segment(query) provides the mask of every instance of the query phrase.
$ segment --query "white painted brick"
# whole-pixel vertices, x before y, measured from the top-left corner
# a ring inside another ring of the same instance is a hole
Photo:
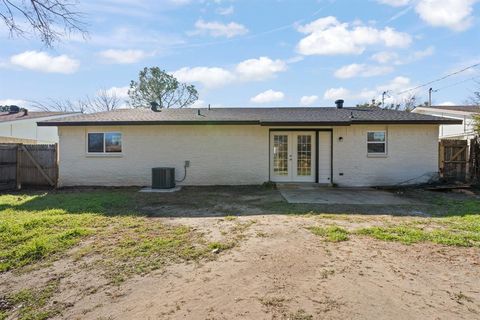
[[[122,186],[146,186],[151,184],[151,167],[167,166],[176,167],[177,180],[183,176],[183,165],[185,160],[191,160],[187,178],[181,185],[235,185],[260,184],[269,180],[269,128],[259,126],[209,125],[180,126],[169,125],[165,126],[80,127],[59,127],[60,147],[59,185],[64,186],[87,185]],[[415,125],[359,126],[333,127],[333,181],[341,186],[358,186],[391,185],[433,173],[438,171],[438,125]],[[123,157],[89,157],[86,153],[86,133],[100,131],[118,131],[123,133]],[[388,130],[388,155],[384,158],[371,158],[367,156],[366,132],[373,130]],[[343,142],[338,141],[339,136],[343,137]]]

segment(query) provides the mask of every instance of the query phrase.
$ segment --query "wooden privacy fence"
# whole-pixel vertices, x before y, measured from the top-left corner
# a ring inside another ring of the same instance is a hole
[[[58,160],[57,145],[35,145],[13,144],[0,144],[0,189],[21,188],[21,186],[45,186],[56,187],[58,178]]]
[[[441,178],[451,181],[464,181],[467,179],[468,155],[468,140],[441,140],[439,147],[439,160],[440,174]]]
[[[469,172],[469,176],[470,180],[474,183],[479,183],[480,181],[480,139],[478,136],[477,138],[470,140],[470,151]]]

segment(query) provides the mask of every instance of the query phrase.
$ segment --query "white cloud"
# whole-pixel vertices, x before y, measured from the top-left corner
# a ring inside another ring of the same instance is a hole
[[[110,49],[106,50],[100,52],[99,55],[104,58],[105,58],[107,62],[112,63],[124,64],[128,64],[137,63],[149,55],[141,50],[122,50]]]
[[[422,20],[431,25],[437,27],[446,27],[458,31],[462,31],[468,29],[472,24],[473,5],[479,0],[396,0],[377,0],[381,3],[397,7],[409,5],[415,6],[415,10]]]
[[[437,105],[442,106],[454,106],[458,104],[455,103],[450,101],[447,101],[443,102]]]
[[[410,88],[412,86],[410,78],[401,76],[399,76],[392,79],[389,83],[377,87],[377,91],[381,92],[386,91],[390,91],[394,92],[403,91]]]
[[[331,88],[327,90],[326,91],[324,94],[324,99],[327,100],[331,100],[346,99],[351,97],[351,93],[348,89],[341,87],[337,88]]]
[[[330,17],[321,18],[309,24],[299,27],[298,31],[308,35],[300,41],[297,46],[297,51],[304,55],[325,55],[348,54],[359,54],[363,53],[367,46],[380,45],[391,47],[404,48],[409,46],[412,41],[411,36],[406,33],[398,32],[394,29],[389,27],[382,29],[377,29],[373,27],[357,23],[340,23],[335,17],[329,16]]]
[[[220,87],[235,80],[235,76],[229,71],[225,69],[217,67],[197,67],[191,68],[185,67],[173,72],[173,75],[180,81],[189,83],[196,82],[201,84],[208,88]]]
[[[226,16],[234,13],[234,7],[232,6],[228,6],[230,7],[222,7],[217,9],[216,12],[217,14]]]
[[[388,104],[394,103],[394,104],[403,102],[408,97],[410,93],[401,94],[400,96],[395,94],[399,92],[413,87],[411,80],[410,78],[399,76],[393,79],[386,84],[378,86],[373,89],[369,89],[365,88],[357,92],[353,92],[343,87],[327,89],[323,96],[325,100],[333,101],[339,99],[343,99],[360,100],[364,102],[373,99],[380,101],[382,97],[382,92],[391,93],[386,96],[385,103]]]
[[[244,25],[233,22],[226,24],[219,22],[207,22],[200,19],[195,24],[195,30],[188,33],[191,35],[207,34],[214,37],[223,37],[232,38],[236,36],[244,35],[244,34],[248,33],[248,29]]]
[[[267,57],[262,57],[255,59],[249,59],[241,62],[231,69],[227,69],[219,67],[192,67],[194,68],[185,67],[171,73],[179,80],[185,82],[196,82],[210,88],[219,87],[235,82],[244,81],[261,81],[269,79],[277,73],[285,71],[287,68],[287,63],[282,60],[274,60]]]
[[[371,59],[379,63],[384,64],[389,63],[399,58],[399,55],[395,52],[382,51],[372,55]]]
[[[393,67],[387,66],[375,66],[364,64],[351,64],[342,67],[335,71],[334,75],[338,78],[343,79],[347,79],[357,77],[373,77],[387,74],[393,71]]]
[[[237,73],[242,79],[249,80],[263,80],[267,79],[271,77],[278,72],[282,72],[287,70],[287,65],[284,61],[280,60],[273,60],[268,57],[261,57],[257,59],[249,59],[242,62],[237,65],[235,69]]]
[[[14,65],[19,66],[26,69],[50,73],[57,73],[70,74],[74,73],[78,70],[80,65],[79,61],[73,59],[66,55],[52,56],[45,52],[31,51],[27,51],[22,53],[15,55],[10,58],[10,63]]]
[[[446,27],[458,31],[462,31],[468,29],[472,24],[473,19],[471,15],[473,11],[473,5],[478,0],[420,0],[418,4],[416,5],[415,10],[423,20],[433,26]]]
[[[313,104],[318,100],[318,96],[314,95],[310,96],[302,96],[300,100],[300,104],[303,106],[308,106]]]
[[[129,86],[119,87],[115,87],[115,86],[105,90],[107,94],[113,95],[113,94],[118,98],[122,100],[125,100],[129,98],[128,91],[130,88]]]
[[[402,65],[412,63],[432,55],[435,53],[435,49],[432,45],[423,50],[414,51],[414,52],[400,56],[398,53],[385,51],[379,52],[371,56],[371,59],[381,64],[389,64]]]
[[[3,105],[15,105],[21,107],[27,107],[29,103],[27,101],[19,99],[0,99],[0,106]]]
[[[251,102],[261,104],[275,102],[281,101],[284,99],[285,95],[283,92],[279,91],[275,91],[271,89],[270,89],[255,96],[250,99]]]
[[[397,7],[404,6],[410,3],[412,1],[410,0],[378,0],[378,2],[384,4],[388,4],[388,5]]]

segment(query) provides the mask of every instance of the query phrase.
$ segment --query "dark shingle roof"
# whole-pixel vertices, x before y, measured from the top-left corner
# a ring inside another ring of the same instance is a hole
[[[138,109],[123,109],[114,111],[80,115],[47,121],[39,122],[38,126],[72,126],[95,125],[144,125],[167,124],[247,124],[270,125],[342,125],[376,123],[383,124],[460,124],[459,120],[435,117],[427,115],[382,109],[336,108],[227,108],[197,109],[192,108],[176,109],[164,109],[158,113],[148,109],[140,108]]]
[[[470,105],[466,105],[464,106],[432,106],[431,108],[443,110],[458,111],[474,113],[480,113],[480,106]]]
[[[23,111],[16,113],[0,112],[0,123],[3,122],[14,121],[32,119],[56,116],[73,114],[75,113],[68,112],[70,113],[62,112],[50,112],[32,111],[28,111],[28,115],[25,115]]]

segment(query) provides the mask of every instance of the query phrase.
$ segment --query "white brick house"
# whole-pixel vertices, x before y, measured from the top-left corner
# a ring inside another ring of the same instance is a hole
[[[0,143],[15,143],[38,144],[50,144],[58,142],[58,137],[57,128],[53,127],[38,127],[36,122],[56,119],[72,115],[75,113],[57,112],[29,111],[17,108],[17,110],[12,112],[0,112]]]
[[[458,120],[463,122],[455,125],[440,125],[439,132],[439,139],[465,139],[469,140],[475,138],[474,125],[475,121],[474,116],[480,114],[480,106],[433,106],[431,107],[418,107],[413,110],[414,113],[424,114]]]
[[[167,109],[157,112],[147,109],[123,110],[64,118],[39,123],[40,126],[59,126],[60,148],[59,182],[61,186],[93,185],[98,186],[149,186],[151,179],[151,167],[175,167],[178,180],[183,177],[185,160],[190,162],[183,185],[237,185],[260,184],[267,181],[280,182],[304,182],[345,186],[368,186],[395,185],[406,181],[423,182],[438,173],[438,131],[440,125],[459,124],[459,120],[389,110],[348,108],[239,108],[199,109]]]

